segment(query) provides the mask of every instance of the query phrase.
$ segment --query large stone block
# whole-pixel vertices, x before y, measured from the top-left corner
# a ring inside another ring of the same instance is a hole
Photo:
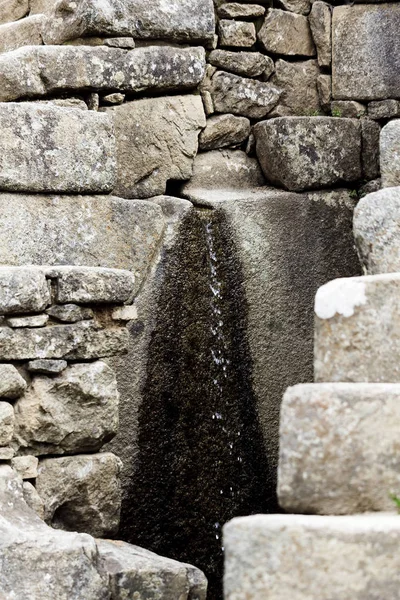
[[[199,132],[206,124],[201,96],[171,96],[133,101],[122,105],[105,109],[108,115],[113,118],[116,132],[118,172],[115,193],[126,198],[138,197],[145,198],[165,193],[167,180],[183,180],[191,178],[193,161],[197,153]]]
[[[105,537],[115,535],[118,529],[121,497],[120,493],[119,474],[122,462],[114,455],[110,453],[43,459],[39,463],[38,476],[36,480],[36,489],[44,503],[45,511],[45,520],[55,528],[88,533],[97,537]]]
[[[299,56],[312,57],[316,55],[316,51],[307,17],[298,14],[277,9],[269,9],[265,18],[264,23],[258,34],[258,38],[267,53],[289,56]]]
[[[400,186],[400,119],[389,122],[381,131],[380,138],[380,161],[382,184],[383,188]]]
[[[256,77],[265,74],[266,78],[274,71],[274,64],[271,58],[264,55],[259,52],[238,52],[218,49],[212,51],[208,57],[208,62],[213,65],[225,71],[231,72],[246,77]]]
[[[332,59],[333,79],[333,99],[356,100],[376,100],[400,97],[400,39],[398,35],[400,24],[400,4],[393,2],[380,4],[335,7],[333,11],[332,33],[333,37],[333,55]]]
[[[16,21],[27,15],[29,11],[29,0],[0,0],[0,24]]]
[[[393,510],[394,505],[389,493],[398,495],[400,488],[400,465],[398,459],[398,433],[400,422],[400,384],[336,383],[299,385],[288,389],[284,396],[281,411],[280,434],[280,451],[278,475],[278,495],[280,506],[288,512],[308,514],[350,514],[362,512]]]
[[[39,46],[43,44],[41,33],[41,29],[44,22],[44,18],[43,15],[36,15],[21,20],[14,23],[9,23],[0,25],[0,53],[6,53],[25,46]]]
[[[270,600],[372,600],[397,598],[400,581],[400,559],[397,549],[400,542],[400,519],[394,514],[343,516],[259,515],[234,519],[224,527],[225,565],[225,600],[258,600],[262,598]]]
[[[21,313],[40,312],[50,304],[51,299],[48,284],[46,280],[45,273],[39,270],[31,269],[22,267],[18,268],[0,267],[0,315],[6,315],[16,313]]]
[[[282,117],[258,123],[254,128],[256,139],[257,154],[267,180],[292,191],[300,191],[308,189],[322,188],[344,182],[348,183],[359,180],[362,174],[361,161],[361,128],[358,120],[323,117]]]
[[[312,34],[317,49],[318,57],[318,64],[322,67],[331,67],[332,49],[332,10],[330,5],[324,2],[318,0],[312,4],[312,8],[309,17],[309,21]]]
[[[316,320],[315,325],[315,379],[319,382],[400,382],[400,274],[390,274],[333,280],[319,289],[315,301]]]
[[[275,64],[275,72],[269,82],[282,91],[278,104],[273,109],[268,117],[293,116],[307,116],[320,111],[320,101],[317,86],[317,81],[320,73],[317,61],[313,60],[290,62],[279,59]]]
[[[212,150],[229,146],[239,146],[250,134],[251,128],[250,121],[244,117],[239,117],[232,115],[226,114],[224,115],[216,115],[207,120],[206,127],[201,133],[199,139],[199,149],[203,151]]]
[[[361,199],[356,208],[354,215],[354,235],[361,260],[367,273],[371,275],[382,273],[400,272],[400,187],[395,188],[386,188],[370,194]]]
[[[27,103],[19,104],[12,103],[0,105],[0,129],[5,133],[0,138],[0,189],[12,191],[53,192],[110,192],[114,185],[116,169],[115,154],[115,143],[112,122],[106,115],[63,108],[42,104]]]
[[[214,7],[212,0],[179,0],[173,3],[162,0],[110,0],[89,0],[83,3],[77,3],[70,1],[55,4],[54,10],[49,15],[49,20],[43,31],[43,37],[46,44],[59,44],[65,41],[89,35],[124,36],[129,35],[135,38],[171,40],[181,42],[207,42],[212,41],[215,31]]]

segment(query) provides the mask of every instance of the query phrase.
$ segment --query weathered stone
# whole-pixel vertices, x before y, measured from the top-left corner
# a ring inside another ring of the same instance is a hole
[[[317,86],[321,107],[325,110],[330,109],[331,100],[332,96],[332,80],[330,75],[324,74],[320,74],[317,79]]]
[[[166,91],[186,90],[196,87],[204,77],[205,61],[204,48],[178,48],[167,46],[154,46],[138,48],[129,52],[120,49],[104,47],[68,46],[43,46],[22,48],[4,56],[0,56],[0,76],[2,83],[0,94],[0,101],[9,101],[24,97],[38,97],[61,90],[116,91],[136,93],[153,90]]]
[[[289,56],[301,56],[312,57],[316,55],[316,51],[312,37],[308,20],[305,16],[277,9],[269,9],[266,16],[264,23],[258,34],[258,40],[267,52]]]
[[[251,127],[250,122],[247,118],[234,116],[234,115],[225,114],[214,116],[207,120],[206,127],[201,133],[199,137],[199,149],[203,151],[239,145],[249,136]]]
[[[217,10],[218,16],[222,19],[252,19],[262,17],[265,13],[266,8],[257,4],[242,4],[234,2],[222,4]]]
[[[38,359],[37,359],[29,362],[27,366],[28,371],[35,373],[47,374],[51,375],[60,373],[67,368],[68,364],[65,360]]]
[[[130,0],[122,2],[118,0],[91,0],[84,3],[65,2],[55,4],[54,11],[50,14],[48,23],[43,32],[43,37],[46,44],[58,44],[70,39],[92,35],[122,36],[129,35],[135,38],[158,39],[187,42],[207,42],[213,39],[215,30],[214,9],[212,0],[182,0],[172,3],[166,3],[162,0],[153,0],[150,5],[148,0]]]
[[[114,455],[110,453],[84,455],[40,460],[36,488],[45,506],[45,521],[57,529],[71,530],[88,533],[96,537],[103,537],[115,535],[118,529],[121,497],[120,493],[119,474],[122,462]]]
[[[382,128],[380,136],[380,165],[382,181],[382,187],[395,187],[400,185],[400,119],[390,122]]]
[[[359,118],[366,114],[366,109],[365,105],[355,101],[333,101],[331,104],[331,112],[332,116],[338,117],[349,118]]]
[[[38,459],[37,457],[30,455],[25,456],[17,456],[11,460],[11,465],[14,470],[18,473],[23,480],[28,479],[33,479],[37,477]]]
[[[296,117],[288,118],[282,117],[259,123],[254,127],[257,144],[257,154],[267,180],[293,191],[326,187],[337,183],[357,181],[361,178],[361,133],[359,121],[351,119],[338,119],[326,117]]]
[[[27,15],[29,11],[29,0],[0,0],[0,24],[7,23],[19,20]]]
[[[134,37],[118,37],[114,38],[106,38],[104,41],[104,45],[110,47],[120,48],[125,49],[134,49],[135,47],[135,42],[133,38]]]
[[[381,179],[379,178],[367,182],[359,188],[358,193],[359,194],[359,198],[362,198],[368,194],[376,192],[380,190],[381,190]]]
[[[10,443],[13,436],[14,428],[14,410],[12,405],[6,402],[0,402],[0,446],[5,446]]]
[[[206,116],[212,115],[215,111],[214,112],[214,107],[212,99],[210,92],[206,90],[202,90],[201,92],[201,96],[203,104],[204,111]]]
[[[135,279],[133,273],[127,270],[117,269],[110,269],[98,267],[85,267],[55,266],[45,268],[46,275],[56,280],[57,291],[56,292],[58,303],[63,304],[75,303],[82,304],[99,304],[103,303],[120,304],[128,301],[133,294]]]
[[[362,512],[393,510],[393,502],[389,494],[397,494],[400,476],[397,458],[398,425],[400,418],[400,384],[335,383],[299,385],[288,389],[285,393],[281,410],[280,439],[280,453],[278,475],[278,495],[280,506],[288,512],[308,514],[352,514]]]
[[[50,294],[47,282],[45,276],[42,272],[33,270],[28,268],[16,268],[0,267],[0,314],[7,314],[30,312],[38,312],[44,309],[50,302]]]
[[[44,520],[44,505],[37,492],[35,487],[28,481],[24,481],[22,485],[23,497],[26,503],[30,509],[34,511],[41,520]]]
[[[289,62],[279,59],[275,64],[275,72],[269,82],[283,91],[278,103],[269,114],[269,117],[290,116],[301,116],[319,113],[320,109],[320,101],[317,86],[317,79],[319,75],[319,70],[317,61],[313,60],[298,62]]]
[[[101,329],[91,321],[84,321],[76,324],[58,325],[37,329],[12,329],[5,327],[0,327],[0,360],[32,360],[37,358],[54,359],[67,358],[77,360],[87,360],[125,353],[128,339],[128,332],[122,328]]]
[[[315,301],[316,320],[315,325],[315,381],[320,382],[388,382],[395,383],[400,381],[400,305],[399,301],[400,275],[395,273],[333,280],[318,290]]]
[[[397,33],[400,23],[400,4],[394,2],[377,5],[340,6],[333,9],[333,54],[332,59],[333,95],[335,99],[352,100],[377,100],[400,97],[400,39]]]
[[[87,536],[53,530],[47,526],[26,503],[23,494],[27,494],[27,487],[10,467],[3,464],[0,468],[0,494],[2,511],[0,545],[0,554],[2,567],[0,577],[0,587],[3,598],[53,600],[109,600],[109,595],[107,577],[102,570],[97,548],[94,540]]]
[[[104,109],[114,120],[116,131],[118,172],[115,193],[126,198],[145,198],[165,193],[167,180],[183,180],[191,178],[193,161],[197,152],[199,131],[205,126],[205,118],[201,98],[197,96],[172,96],[132,101],[119,106]]]
[[[87,104],[88,110],[97,112],[98,110],[99,112],[100,102],[100,97],[98,93],[93,93],[93,92],[88,95],[86,102],[87,102]]]
[[[9,364],[0,364],[0,398],[14,399],[17,398],[23,394],[27,386],[25,379],[20,375],[18,371],[13,365]]]
[[[55,98],[48,100],[36,100],[35,103],[43,103],[53,105],[64,108],[72,108],[88,111],[88,106],[85,101],[78,98]]]
[[[79,306],[75,304],[65,304],[63,305],[55,305],[46,310],[47,314],[61,322],[74,323],[84,320],[88,320],[93,318],[93,312],[92,308]]]
[[[378,124],[368,119],[361,119],[362,149],[361,157],[363,176],[367,179],[377,179],[380,175],[380,137],[381,129]]]
[[[136,305],[130,305],[128,306],[120,307],[115,309],[112,313],[112,319],[118,321],[129,321],[138,319],[138,313]]]
[[[11,317],[7,319],[7,325],[13,328],[38,327],[44,327],[49,319],[48,315],[42,314],[40,315],[35,315],[20,317]]]
[[[282,5],[284,9],[289,11],[306,15],[310,12],[310,6],[313,0],[280,0],[280,4]]]
[[[103,362],[99,361],[93,363],[75,364],[64,370],[61,374],[52,377],[40,376],[34,378],[30,387],[15,405],[15,427],[13,444],[21,453],[39,455],[72,453],[96,451],[114,436],[118,427],[118,395],[114,371]]]
[[[54,7],[57,0],[29,0],[29,4],[30,14],[46,14],[51,12]]]
[[[392,100],[385,100],[370,102],[368,105],[368,118],[379,120],[380,119],[388,119],[400,116],[400,102],[396,100]]]
[[[256,30],[254,24],[241,21],[235,21],[222,19],[219,23],[218,34],[219,32],[219,42],[220,46],[241,47],[250,47],[254,45],[256,41]]]
[[[8,461],[12,459],[14,457],[15,453],[14,449],[10,447],[0,447],[0,460],[4,461]]]
[[[123,103],[125,99],[125,95],[120,93],[114,93],[102,97],[102,103],[106,104],[107,105],[118,105]]]
[[[135,594],[152,600],[159,598],[189,598],[193,600],[206,600],[207,590],[207,581],[203,573],[194,567],[160,556],[142,548],[118,541],[104,540],[98,540],[97,543],[104,570],[110,577],[110,588],[112,600],[123,600]]]
[[[115,142],[112,123],[106,115],[79,112],[75,110],[42,104],[27,103],[17,104],[0,104],[0,129],[7,129],[9,135],[0,137],[0,189],[13,191],[52,192],[108,192],[112,190],[115,179]]]
[[[224,527],[225,565],[224,587],[226,600],[256,600],[264,597],[270,600],[343,600],[349,598],[360,600],[375,600],[379,598],[395,598],[400,581],[400,561],[397,550],[400,540],[400,520],[396,514],[374,514],[350,516],[319,516],[274,514],[236,518]]]
[[[330,67],[332,58],[332,19],[331,6],[324,2],[318,0],[313,3],[309,18],[309,22],[314,42],[317,49],[318,63],[321,67]]]
[[[272,59],[258,52],[235,52],[220,49],[211,51],[208,60],[211,64],[223,70],[237,74],[246,77],[257,77],[265,73],[266,80],[274,71],[274,63]]]
[[[384,273],[400,272],[400,187],[396,188],[385,188],[362,198],[357,206],[354,216],[354,234],[361,261],[367,273],[372,275]]]
[[[274,86],[270,84],[250,79],[240,77],[233,74],[222,71],[218,71],[212,78],[210,85],[210,92],[212,96],[214,107],[216,112],[225,113],[231,113],[252,118],[263,118],[271,111],[278,102],[281,92]]]
[[[44,21],[43,15],[35,15],[37,16],[28,17],[19,21],[0,25],[0,53],[7,53],[21,47],[42,45],[43,43],[41,35],[41,31]]]

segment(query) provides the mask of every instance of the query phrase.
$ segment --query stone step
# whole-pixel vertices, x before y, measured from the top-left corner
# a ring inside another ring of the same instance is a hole
[[[400,516],[393,514],[376,514],[345,516],[263,515],[237,518],[224,526],[225,565],[224,588],[224,600],[333,600],[398,600],[400,596]]]
[[[315,343],[314,347],[315,357],[314,369],[316,382],[400,382],[400,273],[392,273],[377,275],[333,280],[320,288],[316,294],[315,305]]]
[[[288,389],[284,395],[281,411],[280,436],[280,453],[278,475],[278,496],[280,504],[287,512],[325,514],[351,514],[369,511],[392,511],[395,505],[389,494],[400,495],[400,464],[398,448],[398,434],[400,427],[400,384],[338,383],[298,384]]]

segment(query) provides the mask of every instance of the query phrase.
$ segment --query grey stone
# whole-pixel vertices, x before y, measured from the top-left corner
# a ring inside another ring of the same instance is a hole
[[[0,543],[0,554],[2,565],[0,577],[0,587],[3,598],[53,600],[109,600],[107,577],[102,570],[97,548],[94,540],[86,535],[56,531],[47,526],[26,503],[23,493],[27,494],[27,487],[10,467],[3,464],[0,468],[0,492],[2,511]]]
[[[331,75],[322,74],[317,77],[317,86],[321,107],[325,110],[329,110],[331,102],[332,94],[332,82]]]
[[[361,157],[363,176],[367,179],[377,179],[380,175],[380,139],[381,129],[378,124],[368,119],[361,119],[362,149]]]
[[[311,115],[319,112],[321,108],[317,85],[317,81],[319,74],[319,70],[317,61],[311,60],[296,62],[288,62],[280,59],[275,62],[275,74],[270,78],[270,83],[283,90],[278,103],[269,114],[268,117],[291,116],[297,116]]]
[[[118,171],[115,193],[126,198],[145,198],[165,193],[167,180],[183,180],[191,178],[193,161],[197,152],[199,131],[205,126],[205,116],[200,96],[173,96],[139,100],[104,109],[114,120],[116,130]]]
[[[21,376],[15,366],[8,364],[0,364],[0,398],[15,399],[23,394],[27,386],[25,379]]]
[[[214,9],[212,0],[180,0],[174,3],[166,3],[162,0],[155,0],[150,4],[145,0],[130,0],[126,1],[116,0],[91,0],[82,4],[69,1],[56,4],[53,11],[49,16],[49,21],[43,32],[45,44],[59,44],[67,40],[90,35],[124,36],[128,35],[138,39],[156,39],[171,40],[177,42],[207,42],[213,39],[215,30]]]
[[[37,477],[38,459],[37,457],[30,455],[25,456],[17,456],[11,460],[11,466],[20,476],[23,480],[28,479],[33,479]]]
[[[13,445],[20,453],[37,455],[73,453],[97,451],[116,434],[118,426],[118,405],[119,397],[113,370],[100,360],[96,362],[71,365],[60,374],[52,377],[38,376],[34,378],[31,385],[15,405],[15,423]]]
[[[93,318],[93,312],[92,308],[79,306],[75,304],[65,304],[63,305],[54,305],[46,310],[47,314],[61,322],[74,323],[84,320],[88,320]]]
[[[6,446],[10,443],[13,436],[14,428],[14,410],[12,405],[6,402],[0,402],[0,446]]]
[[[312,8],[309,17],[309,22],[314,42],[317,49],[318,63],[321,67],[330,67],[332,58],[332,10],[330,5],[324,2],[318,0],[312,4]]]
[[[114,93],[102,97],[102,103],[106,104],[107,105],[118,105],[123,103],[125,99],[125,95],[120,93]]]
[[[400,188],[385,188],[368,195],[361,199],[357,206],[354,216],[354,234],[361,261],[367,273],[373,275],[383,273],[400,272]]]
[[[22,487],[23,493],[23,497],[25,501],[29,508],[35,512],[40,519],[44,521],[44,505],[37,492],[35,487],[28,481],[24,481]]]
[[[397,424],[400,418],[400,384],[335,383],[297,385],[287,390],[284,396],[281,411],[280,436],[280,451],[278,475],[278,495],[280,506],[287,512],[307,514],[351,514],[365,512],[393,510],[393,501],[389,494],[397,494],[400,476],[397,458]]]
[[[308,20],[305,16],[277,9],[269,9],[265,18],[264,23],[258,34],[258,39],[266,52],[289,56],[299,56],[312,57],[316,55],[316,51],[313,40]]]
[[[128,306],[120,307],[115,309],[112,313],[112,319],[118,321],[129,321],[138,319],[138,313],[136,305],[130,305]]]
[[[125,49],[134,49],[135,47],[135,42],[133,38],[134,37],[118,37],[114,38],[106,38],[104,41],[104,45],[110,47],[120,48]]]
[[[368,105],[368,118],[379,120],[380,119],[388,119],[400,116],[400,102],[396,100],[392,100],[385,100],[370,102]]]
[[[108,192],[112,190],[115,179],[115,143],[112,124],[106,115],[79,112],[75,110],[42,104],[26,103],[18,103],[0,104],[0,128],[9,131],[8,135],[0,137],[0,189],[12,191],[52,192]]]
[[[204,111],[206,116],[212,115],[215,111],[214,112],[214,107],[211,95],[209,91],[205,90],[201,91],[201,96],[203,104]]]
[[[398,300],[400,285],[400,274],[393,273],[354,278],[340,279],[333,280],[318,290],[315,302],[315,381],[320,382],[384,382],[395,383],[400,381],[400,339],[399,335],[400,325],[400,304]]]
[[[78,455],[69,457],[51,458],[40,460],[36,488],[39,495],[44,503],[45,511],[45,521],[57,529],[71,530],[88,533],[96,537],[114,536],[118,531],[120,507],[120,492],[119,475],[121,467],[121,462],[112,452],[88,455]]]
[[[15,453],[14,449],[10,447],[0,447],[0,460],[5,461],[9,461],[14,457]]]
[[[234,116],[234,115],[225,114],[214,116],[207,120],[206,127],[201,133],[199,137],[199,149],[203,151],[212,150],[229,146],[236,146],[240,144],[249,136],[251,127],[250,122],[247,118]]]
[[[380,163],[382,182],[382,187],[395,187],[400,185],[400,119],[390,122],[382,128],[380,136]]]
[[[334,7],[333,12],[333,55],[332,60],[333,94],[334,99],[353,100],[377,100],[400,97],[400,39],[397,33],[400,22],[400,3],[392,3]]]
[[[331,112],[332,116],[338,117],[349,118],[358,118],[366,114],[366,109],[365,105],[355,101],[333,101],[331,104]]]
[[[218,16],[222,19],[251,19],[261,17],[265,14],[265,7],[261,6],[257,4],[242,4],[234,2],[222,4],[217,10]]]
[[[281,0],[280,3],[285,10],[306,15],[310,12],[310,6],[313,0]]]
[[[30,14],[46,14],[52,11],[55,5],[56,0],[29,0],[29,4]]]
[[[224,587],[226,600],[257,600],[264,597],[270,600],[345,600],[375,600],[379,598],[395,598],[400,580],[399,569],[400,563],[397,551],[400,538],[400,521],[396,514],[374,514],[350,516],[321,516],[272,514],[237,518],[226,525],[224,529],[225,563]]]
[[[44,327],[49,319],[48,315],[42,314],[40,315],[36,315],[16,317],[11,317],[6,320],[7,324],[8,325],[13,328],[38,327]]]
[[[117,304],[121,304],[128,301],[133,294],[135,281],[134,274],[128,270],[116,269],[110,269],[99,267],[87,267],[56,266],[52,267],[44,267],[46,275],[56,280],[56,290],[57,302],[61,304],[77,303],[80,304],[100,304],[104,303]]]
[[[361,128],[358,120],[323,117],[282,117],[258,123],[254,128],[257,144],[257,154],[267,180],[293,191],[299,191],[307,189],[322,188],[343,182],[358,181],[361,177]]]
[[[241,21],[237,21],[222,19],[219,23],[218,33],[219,35],[219,45],[223,47],[225,46],[236,47],[243,47],[247,48],[253,46],[256,41],[256,30],[254,24]]]
[[[16,268],[0,267],[0,314],[6,314],[38,312],[47,307],[50,303],[50,294],[47,282],[45,276],[42,272],[33,270],[28,268]]]
[[[281,91],[271,84],[245,78],[229,73],[222,71],[218,71],[212,78],[209,90],[211,94],[214,106],[216,112],[225,113],[230,113],[251,118],[263,118],[271,111],[278,102]]]
[[[4,56],[0,56],[0,76],[3,83],[0,92],[0,101],[10,101],[23,97],[39,97],[64,89],[98,92],[116,91],[135,93],[154,90],[165,91],[172,91],[192,89],[198,85],[204,76],[205,62],[204,48],[177,48],[169,46],[153,46],[138,48],[129,52],[120,49],[105,47],[69,46],[44,46],[22,48]]]
[[[27,15],[29,11],[29,0],[0,0],[0,24],[16,21]]]
[[[51,375],[60,373],[67,368],[68,364],[65,360],[38,359],[37,359],[28,362],[27,368],[29,372],[36,373],[47,374]]]
[[[207,580],[203,573],[194,567],[160,556],[142,548],[118,541],[104,540],[98,540],[97,544],[105,572],[109,574],[111,595],[113,600],[123,600],[135,594],[153,600],[160,598],[189,598],[193,600],[206,600],[207,590]]]
[[[381,190],[381,179],[379,178],[369,181],[360,187],[358,191],[360,199],[361,198],[362,198],[368,194],[376,192],[380,190]]]
[[[100,102],[100,97],[98,93],[90,93],[88,96],[86,101],[88,110],[97,112],[98,110],[99,112]]]
[[[43,15],[36,15],[34,16],[28,17],[15,22],[0,25],[0,53],[7,53],[9,52],[25,46],[34,46],[43,44],[41,33],[41,29],[43,25],[44,21]]]
[[[58,106],[64,108],[73,108],[86,111],[88,110],[88,106],[85,101],[78,98],[66,98],[64,99],[57,98],[49,100],[36,100],[36,103],[43,103]]]
[[[263,74],[267,80],[274,71],[274,63],[272,59],[258,52],[236,52],[218,49],[211,52],[208,58],[209,63],[223,70],[237,74],[246,77],[257,77]]]

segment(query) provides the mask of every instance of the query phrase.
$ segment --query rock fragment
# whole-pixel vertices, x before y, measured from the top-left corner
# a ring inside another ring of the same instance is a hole
[[[308,20],[305,16],[277,9],[269,9],[265,18],[264,23],[258,34],[258,39],[266,52],[288,56],[295,56],[314,57],[316,52]]]
[[[0,364],[0,398],[15,399],[23,394],[27,386],[25,379],[21,376],[15,366],[10,364]]]
[[[251,127],[249,119],[243,117],[239,117],[232,115],[226,114],[212,117],[207,120],[206,128],[201,133],[199,137],[199,149],[203,151],[216,149],[230,146],[231,147],[239,145],[249,136]]]

